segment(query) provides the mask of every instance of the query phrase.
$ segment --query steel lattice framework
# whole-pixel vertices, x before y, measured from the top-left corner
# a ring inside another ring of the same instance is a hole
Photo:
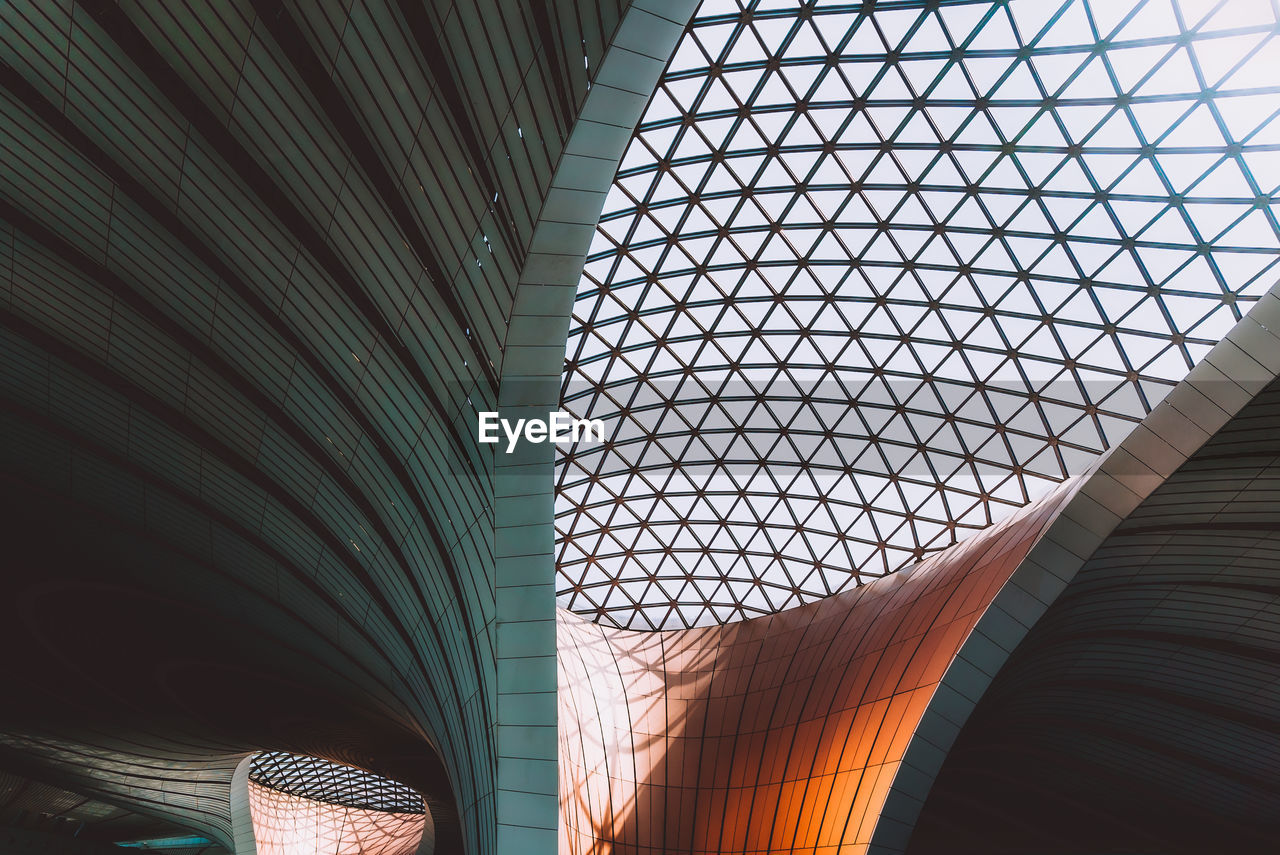
[[[562,399],[565,410],[609,423],[608,442],[564,447],[558,462],[557,524],[560,604],[593,619],[639,630],[730,621],[797,605],[900,568],[1008,514],[1119,441],[1273,280],[1280,242],[1272,201],[1280,181],[1280,41],[1274,0],[1038,0],[816,4],[706,0],[685,35],[621,164],[580,287],[570,333]]]
[[[360,769],[331,762],[320,758],[283,752],[264,752],[253,759],[249,774],[249,780],[266,788],[310,800],[346,807],[404,814],[424,814],[425,810],[423,799],[412,789],[397,782]]]

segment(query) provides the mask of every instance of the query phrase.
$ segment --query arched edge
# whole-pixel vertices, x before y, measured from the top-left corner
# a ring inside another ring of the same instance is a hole
[[[256,855],[256,841],[248,792],[248,781],[253,759],[259,752],[254,752],[244,756],[237,765],[231,780],[229,798],[233,855]]]
[[[869,847],[872,855],[897,855],[904,852],[928,794],[952,745],[992,680],[1021,641],[1113,530],[1237,413],[1280,374],[1280,287],[1277,283],[1124,440],[1080,478],[1080,486],[989,605],[961,647],[935,691],[913,735],[888,792]]]
[[[434,855],[435,849],[436,837],[434,820],[429,805],[424,805],[424,811],[425,821],[421,839],[418,847],[415,852],[415,855]]]
[[[497,404],[502,419],[544,418],[558,407],[569,323],[579,281],[603,206],[621,159],[699,0],[632,0],[600,64],[555,171],[517,284],[503,352]],[[494,595],[497,616],[489,637],[496,659],[497,851],[556,855],[559,824],[554,516],[554,452],[550,444],[520,443],[512,453],[495,450]]]

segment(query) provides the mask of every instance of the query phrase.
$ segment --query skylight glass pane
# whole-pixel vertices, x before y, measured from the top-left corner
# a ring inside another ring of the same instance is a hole
[[[1010,0],[1006,2],[717,5],[694,18],[622,162],[574,308],[563,393],[564,410],[608,422],[610,443],[562,448],[557,469],[560,604],[597,621],[644,630],[723,622],[808,602],[908,565],[1000,519],[1118,442],[1273,283],[1280,251],[1274,199],[1280,188],[1280,52],[1275,5],[1237,0]]]

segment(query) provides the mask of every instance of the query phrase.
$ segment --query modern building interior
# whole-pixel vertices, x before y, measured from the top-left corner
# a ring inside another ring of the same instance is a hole
[[[0,855],[100,855],[140,849],[179,855],[1174,855],[1276,852],[1280,816],[1280,3],[1260,0],[6,0],[0,10],[0,519],[5,617],[0,622]],[[533,424],[556,413],[605,428],[552,441]],[[488,415],[525,430],[489,443],[477,425]]]

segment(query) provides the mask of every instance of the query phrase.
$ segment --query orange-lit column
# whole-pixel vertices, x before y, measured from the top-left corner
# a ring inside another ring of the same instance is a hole
[[[560,626],[561,852],[577,855],[661,853],[845,853],[866,851],[904,753],[938,684],[985,609],[1078,486],[1074,480],[1001,524],[905,570],[852,591],[796,609],[730,625],[662,633],[640,633],[603,628],[562,612]]]

